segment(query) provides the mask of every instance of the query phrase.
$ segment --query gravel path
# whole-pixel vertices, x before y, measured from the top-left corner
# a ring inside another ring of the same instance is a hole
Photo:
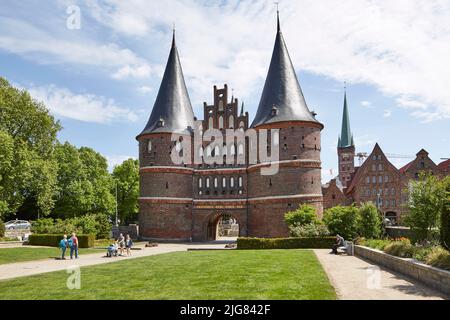
[[[314,251],[327,274],[338,295],[339,299],[344,300],[439,300],[446,299],[445,295],[438,292],[401,275],[383,268],[380,268],[375,265],[353,256],[329,254],[330,250],[318,249]]]

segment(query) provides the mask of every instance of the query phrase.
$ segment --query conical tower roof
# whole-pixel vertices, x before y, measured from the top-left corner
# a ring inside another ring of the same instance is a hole
[[[263,91],[257,113],[253,122],[252,127],[256,127],[264,124],[287,121],[306,121],[319,123],[312,114],[308,108],[300,86],[281,31],[279,16],[277,12],[277,33],[272,57],[268,73]]]
[[[347,101],[346,91],[344,97],[344,105],[342,123],[341,134],[338,141],[338,147],[343,148],[347,147],[354,146],[353,136],[351,132]]]
[[[194,115],[189,96],[186,86],[178,53],[175,40],[175,31],[173,37],[171,50],[158,94],[149,120],[146,126],[140,135],[151,133],[170,133],[174,132],[185,133],[189,133],[194,127]]]

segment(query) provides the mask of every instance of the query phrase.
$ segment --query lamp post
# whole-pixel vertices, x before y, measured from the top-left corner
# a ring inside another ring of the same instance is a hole
[[[115,186],[116,196],[116,200],[115,217],[115,225],[116,227],[120,226],[118,224],[118,185],[117,180]]]

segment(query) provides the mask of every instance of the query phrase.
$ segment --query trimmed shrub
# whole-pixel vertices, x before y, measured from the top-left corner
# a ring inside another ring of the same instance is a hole
[[[359,222],[359,210],[354,206],[337,206],[326,210],[324,213],[323,222],[327,225],[328,229],[332,235],[340,235],[346,239],[354,239],[358,236]]]
[[[5,226],[4,222],[0,220],[0,238],[3,238],[5,234]]]
[[[440,239],[442,246],[450,250],[450,177],[447,177],[445,181],[446,189],[446,194],[447,200],[444,205],[443,208],[441,215],[440,228]]]
[[[305,238],[315,238],[326,237],[330,235],[330,233],[328,229],[325,225],[321,224],[314,223],[310,223],[310,224],[298,226],[290,227],[290,231],[292,236],[294,237]]]
[[[63,237],[64,234],[33,234],[29,236],[29,245],[39,246],[43,246],[58,247],[60,241]],[[87,234],[81,234],[77,236],[79,243],[79,248],[90,248],[94,246],[95,236],[90,234],[86,235]]]
[[[336,241],[335,237],[324,237],[320,238],[237,238],[237,249],[318,249],[331,248]]]
[[[288,226],[293,227],[301,226],[319,222],[316,212],[316,209],[310,205],[306,204],[301,204],[297,210],[286,213],[284,217],[286,222]]]
[[[434,247],[427,256],[425,260],[426,263],[437,268],[445,269],[450,271],[450,252],[445,249],[441,247]]]
[[[371,248],[376,249],[383,251],[388,244],[392,243],[392,241],[391,240],[377,239],[368,239],[366,240],[362,240],[360,243],[361,245],[366,246]]]
[[[375,205],[371,202],[367,202],[362,204],[359,209],[360,218],[359,221],[359,235],[366,238],[377,238],[381,235],[382,229],[382,218],[377,209]]]

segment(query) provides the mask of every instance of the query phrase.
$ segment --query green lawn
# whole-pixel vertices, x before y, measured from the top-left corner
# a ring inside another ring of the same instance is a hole
[[[29,261],[36,260],[53,258],[60,257],[61,253],[60,249],[56,248],[36,247],[37,248],[23,247],[16,248],[0,248],[0,265],[9,263]],[[106,249],[99,250],[94,248],[90,249],[79,249],[79,255],[101,252],[102,250],[106,252]],[[70,249],[66,250],[66,257],[69,257]]]
[[[270,250],[244,251],[235,250],[231,251],[197,251],[172,253],[116,262],[108,264],[81,268],[81,290],[67,290],[66,283],[69,275],[64,271],[10,280],[0,281],[0,299],[155,299],[300,299],[336,299],[336,294],[320,264],[312,251],[306,250]]]

